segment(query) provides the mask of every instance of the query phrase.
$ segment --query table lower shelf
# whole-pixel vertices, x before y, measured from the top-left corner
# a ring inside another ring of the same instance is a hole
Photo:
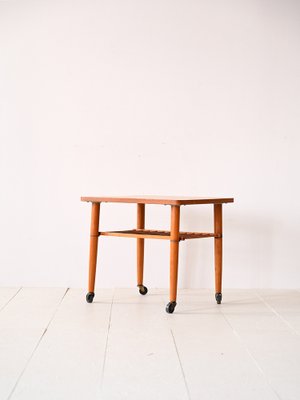
[[[134,229],[129,230],[113,231],[99,232],[99,236],[109,236],[126,237],[146,239],[150,238],[153,239],[161,239],[170,240],[170,231],[158,230]],[[205,238],[212,237],[219,238],[222,236],[213,233],[193,232],[180,232],[179,237],[180,241],[188,239]]]

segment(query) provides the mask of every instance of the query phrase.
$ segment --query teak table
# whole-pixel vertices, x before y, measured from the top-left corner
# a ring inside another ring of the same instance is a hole
[[[233,202],[233,198],[184,197],[138,196],[131,196],[129,197],[81,197],[81,201],[92,202],[90,237],[89,270],[88,292],[86,296],[87,303],[92,303],[95,294],[94,292],[97,260],[98,236],[114,236],[132,238],[137,238],[137,284],[140,294],[144,295],[149,291],[143,284],[144,248],[144,240],[148,238],[170,240],[170,301],[165,308],[168,313],[173,313],[176,306],[178,271],[178,264],[179,242],[183,240],[190,239],[213,237],[214,241],[215,267],[215,299],[219,305],[222,299],[222,204]],[[137,228],[128,230],[112,231],[99,232],[99,226],[100,206],[101,202],[137,203]],[[194,204],[214,204],[214,233],[192,232],[180,232],[180,206]],[[154,230],[145,229],[145,204],[158,204],[171,206],[171,218],[170,231]]]

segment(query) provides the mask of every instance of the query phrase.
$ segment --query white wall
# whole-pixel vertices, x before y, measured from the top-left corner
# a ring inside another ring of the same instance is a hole
[[[79,201],[80,195],[149,194],[235,196],[236,203],[224,206],[224,286],[229,287],[299,287],[300,272],[299,257],[300,236],[299,185],[300,2],[289,0],[212,1],[208,0],[163,0],[0,1],[0,225],[0,285],[86,286],[87,274],[90,205]],[[97,286],[135,286],[135,243],[132,239],[104,238],[100,242],[100,251]],[[181,242],[179,283],[181,287],[213,287],[213,240]],[[146,241],[145,283],[150,287],[168,287],[168,243],[163,241]],[[103,204],[101,218],[101,229],[130,228],[135,226],[136,206]],[[192,206],[182,208],[182,229],[209,230],[212,222],[212,206]],[[149,206],[146,211],[148,228],[169,228],[169,207]]]

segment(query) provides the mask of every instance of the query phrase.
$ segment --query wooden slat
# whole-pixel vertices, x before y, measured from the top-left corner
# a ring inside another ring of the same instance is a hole
[[[139,238],[143,238],[164,239],[169,239],[170,237],[170,232],[164,231],[159,231],[141,230],[131,229],[133,230],[118,231],[114,231],[100,232],[101,237],[102,236],[111,236],[124,237]]]
[[[217,236],[213,233],[199,232],[180,232],[180,240],[191,239],[202,238],[215,237]]]
[[[170,231],[158,230],[133,229],[131,230],[113,231],[99,232],[99,235],[104,236],[130,237],[133,238],[144,238],[159,239],[170,240]],[[180,232],[179,240],[194,239],[199,238],[216,237],[215,233],[197,232]]]

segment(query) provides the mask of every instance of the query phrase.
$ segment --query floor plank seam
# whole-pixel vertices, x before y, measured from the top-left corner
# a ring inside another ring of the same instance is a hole
[[[108,325],[106,341],[104,355],[103,364],[101,374],[101,380],[100,387],[101,391],[103,389],[104,375],[106,362],[107,356],[108,345],[109,335],[111,324],[112,310],[115,293],[115,288],[114,290],[111,302],[109,318]]]
[[[234,334],[235,335],[242,346],[244,348],[258,370],[271,390],[279,400],[283,400],[272,385],[269,380],[263,369],[261,367],[256,359],[253,355],[248,347],[245,343],[242,338],[239,334],[234,328],[222,310],[220,310],[221,313],[225,320],[232,330]]]
[[[175,339],[174,334],[171,328],[170,330],[171,334],[173,339],[173,341],[177,356],[181,370],[183,376],[184,382],[186,388],[188,399],[191,400],[191,396],[190,393],[186,379],[186,378],[182,364],[179,354],[178,348]]]
[[[295,334],[299,336],[300,336],[300,334],[290,323],[271,306],[262,296],[257,293],[255,293],[259,300],[263,302],[266,306],[271,311]]]
[[[0,308],[0,312],[15,298],[20,291],[21,291],[22,287],[20,287],[14,295]]]
[[[62,297],[59,303],[55,309],[52,316],[49,321],[44,330],[32,352],[29,357],[23,369],[18,377],[16,382],[11,391],[7,399],[7,400],[11,399],[19,383],[27,368],[35,353],[39,346],[55,316],[66,295],[70,288],[67,288]]]

